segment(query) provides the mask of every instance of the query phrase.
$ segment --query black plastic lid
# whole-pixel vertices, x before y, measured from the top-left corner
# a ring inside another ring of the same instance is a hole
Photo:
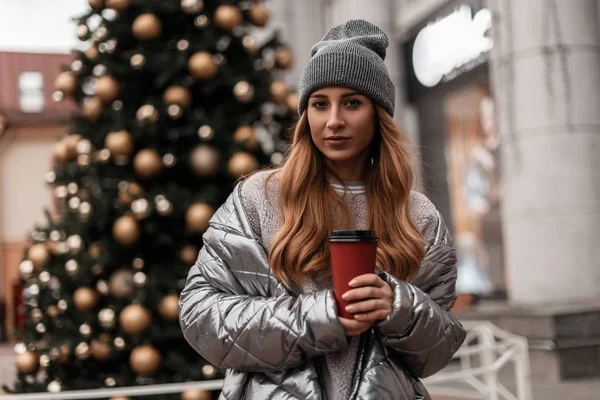
[[[368,230],[334,230],[332,235],[329,240],[332,242],[347,242],[370,241],[378,241],[377,235],[374,231]]]

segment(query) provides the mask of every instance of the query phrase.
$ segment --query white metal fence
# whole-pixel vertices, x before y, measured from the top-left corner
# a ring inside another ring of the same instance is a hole
[[[532,400],[529,359],[526,339],[501,330],[487,321],[466,321],[462,323],[467,331],[466,341],[453,358],[459,362],[422,381],[431,394],[451,396],[467,399],[498,400]],[[41,393],[0,396],[0,400],[43,400],[94,399],[121,396],[137,397],[147,395],[178,393],[191,389],[216,390],[222,388],[223,380],[206,381],[126,387],[73,391],[66,391],[58,393]],[[14,366],[14,357],[1,357],[0,362],[0,382],[11,386],[15,375]],[[509,384],[503,383],[499,373],[512,363],[514,370],[507,380]]]

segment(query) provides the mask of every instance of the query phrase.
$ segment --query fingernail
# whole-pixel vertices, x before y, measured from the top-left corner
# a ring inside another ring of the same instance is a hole
[[[343,294],[342,297],[342,299],[347,300],[349,296],[347,294]]]
[[[344,309],[346,309],[346,311],[351,312],[355,309],[354,308],[353,306],[348,306]]]
[[[349,286],[353,286],[357,283],[356,282],[355,280],[351,280],[349,283]]]

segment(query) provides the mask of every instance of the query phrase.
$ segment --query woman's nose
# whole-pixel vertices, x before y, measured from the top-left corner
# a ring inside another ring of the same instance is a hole
[[[330,130],[335,130],[343,128],[345,126],[345,122],[339,110],[335,107],[334,106],[331,110],[327,124],[327,128],[332,129]]]

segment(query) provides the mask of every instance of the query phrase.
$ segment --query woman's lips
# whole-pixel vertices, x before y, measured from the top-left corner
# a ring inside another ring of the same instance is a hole
[[[347,137],[331,137],[324,140],[330,145],[333,146],[340,146],[345,144],[349,142],[351,138]]]

